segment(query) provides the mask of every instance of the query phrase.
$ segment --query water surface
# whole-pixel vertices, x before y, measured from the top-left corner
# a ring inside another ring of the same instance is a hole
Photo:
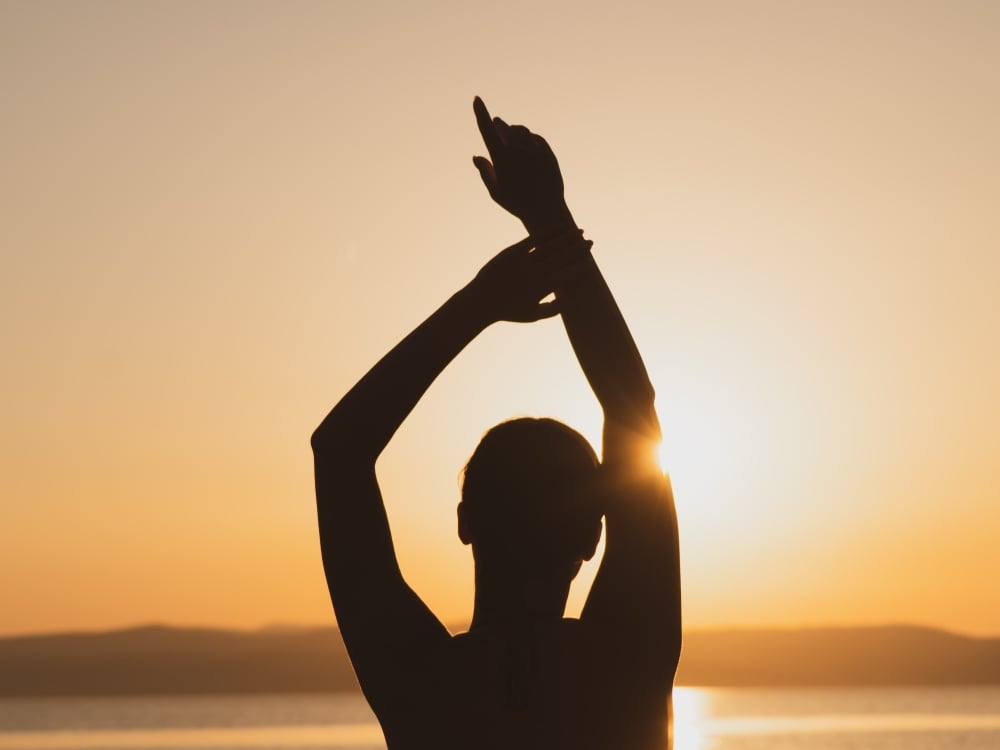
[[[318,750],[384,750],[385,746],[377,723],[361,696],[342,694],[288,695],[0,699],[0,750]],[[706,689],[678,688],[675,692],[675,750],[992,750],[1000,749],[1000,687],[972,688],[798,689]]]

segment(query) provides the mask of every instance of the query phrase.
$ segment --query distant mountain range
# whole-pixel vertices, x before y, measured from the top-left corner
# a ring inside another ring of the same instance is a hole
[[[358,687],[337,629],[333,628],[292,628],[240,631],[149,626],[109,632],[10,637],[0,639],[0,696],[326,692],[356,691]],[[745,629],[686,632],[677,684],[708,686],[838,686],[1000,684],[1000,638],[972,638],[932,629],[907,626],[854,628]]]

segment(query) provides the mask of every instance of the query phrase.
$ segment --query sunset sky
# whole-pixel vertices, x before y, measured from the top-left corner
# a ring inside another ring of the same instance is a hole
[[[483,152],[470,108],[476,93],[499,115],[546,135],[560,159],[570,204],[634,332],[654,383],[680,518],[686,626],[914,623],[1000,636],[1000,4],[991,2],[440,2],[5,2],[0,3],[0,316],[2,420],[0,424],[0,635],[161,623],[244,627],[333,623],[319,557],[308,436],[333,404],[377,359],[524,230],[489,200],[470,158]],[[486,427],[515,414],[552,415],[598,440],[600,416],[557,319],[530,326],[498,323],[470,346],[435,384],[384,454],[379,471],[404,575],[444,621],[460,624],[472,614],[472,563],[454,530],[459,471]],[[584,570],[570,605],[577,612],[593,567]]]

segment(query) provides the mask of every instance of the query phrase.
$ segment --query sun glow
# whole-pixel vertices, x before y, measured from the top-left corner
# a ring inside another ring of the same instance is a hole
[[[671,473],[668,463],[670,456],[669,452],[662,441],[657,444],[655,458],[657,464],[663,473],[668,475]]]

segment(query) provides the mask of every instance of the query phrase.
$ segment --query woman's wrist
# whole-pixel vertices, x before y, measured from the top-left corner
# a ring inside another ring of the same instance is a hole
[[[543,216],[524,221],[525,228],[536,243],[541,243],[553,237],[576,230],[577,225],[569,209],[565,205],[560,208]]]
[[[580,266],[588,261],[592,263],[591,249],[593,245],[592,241],[584,238],[582,229],[575,226],[568,228],[564,228],[555,233],[551,234],[548,238],[538,242],[536,246],[537,251],[544,254],[557,262],[557,266],[561,269],[560,276],[564,276],[574,268]]]

